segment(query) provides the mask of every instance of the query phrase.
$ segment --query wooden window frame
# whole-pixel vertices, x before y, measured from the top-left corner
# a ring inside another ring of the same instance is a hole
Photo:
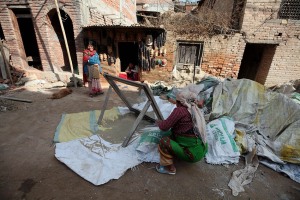
[[[177,41],[176,61],[176,65],[180,68],[185,65],[191,65],[200,66],[201,63],[203,50],[204,44],[203,42],[199,42],[181,41]],[[196,48],[195,59],[194,57],[193,62],[180,62],[181,58],[180,57],[181,55],[180,50],[181,52],[183,46],[196,46],[197,50]]]

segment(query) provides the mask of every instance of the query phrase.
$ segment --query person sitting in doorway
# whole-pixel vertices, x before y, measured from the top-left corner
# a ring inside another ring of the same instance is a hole
[[[126,70],[125,71],[127,75],[127,79],[135,81],[138,81],[138,70],[136,65],[135,67],[133,63],[129,63],[129,64]]]

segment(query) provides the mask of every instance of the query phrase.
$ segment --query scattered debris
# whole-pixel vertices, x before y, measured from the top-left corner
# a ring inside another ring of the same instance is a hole
[[[6,84],[0,84],[0,90],[5,90],[9,88],[10,87]]]
[[[76,82],[77,84],[77,86],[82,87],[83,87],[83,83],[82,79],[75,77],[70,77],[70,82],[67,83],[67,87],[74,87],[75,85]]]
[[[0,97],[0,112],[5,112],[9,111],[18,110],[18,106],[14,104],[11,100],[1,99]]]

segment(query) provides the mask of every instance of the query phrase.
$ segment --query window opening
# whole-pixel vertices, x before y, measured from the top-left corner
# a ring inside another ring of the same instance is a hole
[[[300,1],[298,0],[283,0],[280,7],[279,14],[279,18],[282,19],[287,19],[300,20]]]

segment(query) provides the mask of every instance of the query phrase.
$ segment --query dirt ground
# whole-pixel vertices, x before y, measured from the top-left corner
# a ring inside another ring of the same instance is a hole
[[[260,164],[252,182],[244,187],[245,191],[234,197],[227,185],[233,171],[244,167],[244,161],[241,157],[239,164],[226,166],[208,164],[203,161],[193,164],[182,162],[176,162],[177,172],[176,176],[163,175],[156,172],[154,163],[142,163],[133,170],[128,170],[119,180],[113,180],[101,186],[96,186],[86,181],[71,170],[65,165],[56,159],[54,155],[55,147],[52,142],[55,130],[63,113],[73,113],[101,109],[105,98],[105,94],[94,98],[88,97],[87,88],[73,88],[73,93],[61,99],[54,100],[48,99],[52,92],[59,90],[53,89],[25,88],[21,87],[6,93],[6,95],[34,101],[29,103],[6,100],[0,100],[0,104],[7,107],[7,111],[0,113],[0,199],[8,200],[13,199],[53,200],[78,199],[174,199],[255,199],[273,200],[275,199],[290,200],[300,199],[300,184],[283,175]],[[113,92],[108,105],[108,109],[114,106],[120,106],[124,105],[118,96]],[[128,97],[134,99],[135,90],[125,91]],[[105,93],[109,85],[104,84]]]

